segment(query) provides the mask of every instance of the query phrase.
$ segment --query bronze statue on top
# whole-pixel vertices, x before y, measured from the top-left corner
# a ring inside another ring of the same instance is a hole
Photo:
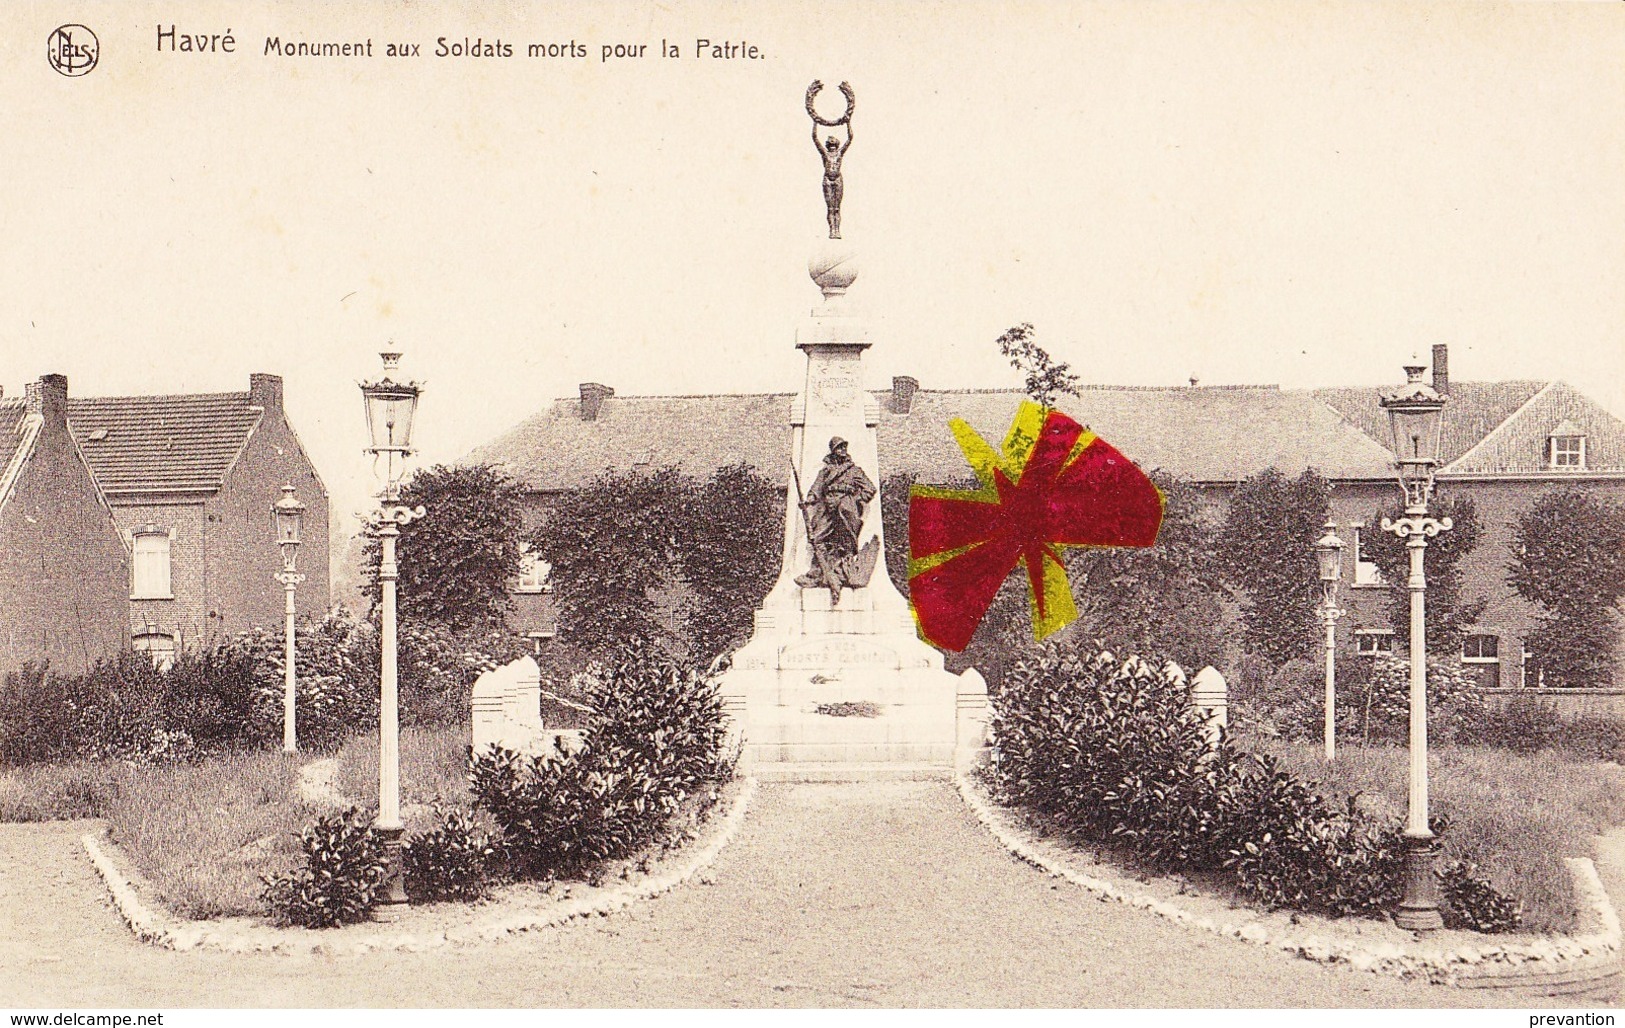
[[[860,547],[858,540],[866,507],[876,494],[876,488],[864,470],[849,457],[847,440],[835,436],[829,443],[829,452],[810,489],[798,499],[813,556],[813,568],[794,579],[801,588],[827,587],[830,591],[832,604],[838,603],[841,588],[866,588],[878,559],[878,539],[873,537]],[[791,463],[798,495],[801,489],[799,475]]]
[[[846,110],[841,118],[832,120],[819,115],[815,106],[815,98],[824,85],[816,79],[809,87],[806,97],[806,109],[813,122],[812,137],[824,165],[823,188],[829,226],[829,239],[840,239],[840,211],[843,189],[841,162],[852,141],[851,119],[855,108],[854,92],[848,83],[842,82],[839,87],[846,100]],[[820,140],[820,127],[831,129],[845,128],[844,137],[832,131]]]

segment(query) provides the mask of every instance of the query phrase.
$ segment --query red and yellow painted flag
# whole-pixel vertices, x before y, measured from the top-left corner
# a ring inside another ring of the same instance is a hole
[[[1157,540],[1165,499],[1145,473],[1111,446],[1061,412],[1024,401],[1000,450],[996,450],[963,421],[957,419],[949,424],[981,486],[975,490],[962,490],[916,485],[911,494],[909,524],[911,605],[925,640],[952,652],[964,649],[1006,578],[1018,566],[1025,566],[1035,638],[1043,639],[1078,618],[1061,553],[1067,547],[1149,547]]]

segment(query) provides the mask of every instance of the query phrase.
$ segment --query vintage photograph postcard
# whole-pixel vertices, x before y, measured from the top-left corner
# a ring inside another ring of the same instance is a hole
[[[1611,1024],[1625,972],[1625,4],[1518,2],[408,2],[23,0],[0,12],[0,1002],[16,1025],[156,1025],[219,1008],[1122,1008],[1563,1009],[1518,1024]]]

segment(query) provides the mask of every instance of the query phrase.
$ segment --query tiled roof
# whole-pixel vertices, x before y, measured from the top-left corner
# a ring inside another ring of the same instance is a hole
[[[109,493],[137,491],[212,491],[218,488],[264,411],[250,403],[249,393],[69,398],[68,425],[101,489]]]
[[[25,401],[19,399],[9,400],[0,400],[0,506],[8,500],[21,465],[27,456],[25,451],[32,435],[26,418],[27,412]]]
[[[1097,386],[1061,403],[1062,408],[1148,470],[1158,468],[1201,482],[1236,482],[1273,465],[1289,471],[1312,467],[1333,480],[1385,479],[1392,473],[1389,453],[1307,391],[1284,391],[1271,387],[1138,388]],[[604,471],[672,465],[699,475],[731,462],[747,462],[776,483],[788,479],[788,428],[791,394],[607,397],[596,420],[582,421],[577,398],[561,399],[494,441],[472,450],[462,462],[497,464],[531,490],[548,491],[581,487]],[[875,393],[880,409],[878,436],[882,475],[906,469],[926,481],[948,482],[963,478],[969,471],[947,423],[961,417],[995,444],[1001,441],[1023,396],[1018,390],[919,391],[907,416],[890,411],[890,392]]]
[[[1582,471],[1625,471],[1625,424],[1568,384],[1559,381],[1551,383],[1526,402],[1513,416],[1484,437],[1477,445],[1442,469],[1442,474],[1565,474],[1574,473],[1550,468],[1548,440],[1552,434],[1583,434],[1585,438],[1585,467]]]
[[[1471,449],[1510,417],[1547,384],[1539,381],[1515,381],[1495,382],[1451,381],[1448,386],[1441,443],[1441,458],[1447,464]],[[1342,414],[1350,422],[1386,448],[1392,444],[1387,413],[1379,407],[1380,386],[1315,389],[1313,393]]]

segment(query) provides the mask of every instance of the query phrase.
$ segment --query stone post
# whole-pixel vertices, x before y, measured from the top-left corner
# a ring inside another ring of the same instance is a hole
[[[1228,693],[1226,680],[1218,670],[1210,665],[1205,667],[1197,673],[1191,688],[1191,703],[1203,712],[1208,721],[1209,746],[1217,748],[1221,737],[1221,731],[1228,726]]]

